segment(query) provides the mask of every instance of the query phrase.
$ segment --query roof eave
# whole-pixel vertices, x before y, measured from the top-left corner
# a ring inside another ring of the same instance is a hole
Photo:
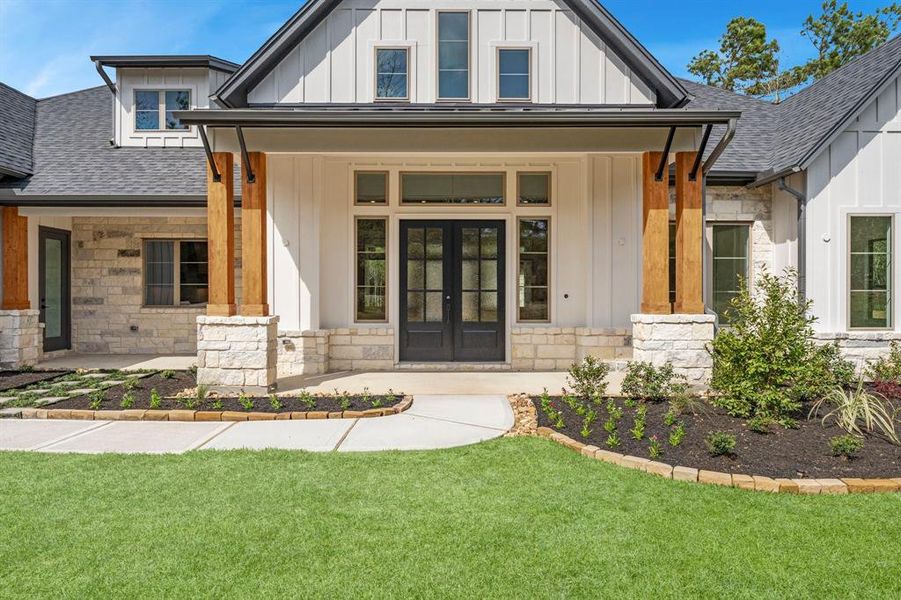
[[[105,55],[101,56],[91,56],[90,60],[103,66],[108,66],[116,68],[179,67],[185,68],[192,67],[206,68],[231,74],[238,70],[241,65],[210,55]]]

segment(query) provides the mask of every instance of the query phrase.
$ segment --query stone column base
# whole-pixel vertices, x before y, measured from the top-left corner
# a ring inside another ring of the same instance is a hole
[[[239,391],[257,394],[275,390],[277,375],[277,325],[279,320],[278,316],[257,317],[233,316],[229,317],[199,316],[197,320],[198,332],[198,365],[197,384],[209,386],[215,390],[229,393]]]
[[[659,367],[668,362],[672,364],[676,373],[685,376],[691,385],[707,385],[712,374],[713,361],[707,347],[714,337],[715,315],[677,314],[658,315],[646,314],[635,314],[630,317],[633,325],[633,357],[635,361],[647,362]]]
[[[16,370],[37,364],[41,358],[42,354],[43,337],[40,323],[38,310],[0,310],[0,368],[5,369]]]

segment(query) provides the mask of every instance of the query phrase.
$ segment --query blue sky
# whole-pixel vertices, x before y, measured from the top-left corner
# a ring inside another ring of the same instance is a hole
[[[40,98],[101,84],[88,55],[94,54],[210,54],[241,63],[302,5],[302,0],[0,0],[0,81]],[[686,76],[685,66],[701,49],[714,47],[727,22],[735,16],[751,16],[765,23],[770,34],[781,43],[783,64],[789,66],[804,60],[813,53],[811,45],[798,32],[806,15],[819,12],[820,0],[757,0],[753,3],[724,0],[607,0],[602,2],[675,75]],[[850,0],[852,9],[869,11],[878,6],[888,4],[887,0]]]

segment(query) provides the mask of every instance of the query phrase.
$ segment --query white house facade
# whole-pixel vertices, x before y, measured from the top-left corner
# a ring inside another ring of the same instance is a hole
[[[704,346],[726,321],[724,310],[741,285],[753,285],[762,273],[797,269],[823,339],[837,339],[853,357],[870,357],[901,336],[896,295],[896,215],[901,209],[901,153],[901,43],[897,37],[777,106],[673,77],[595,0],[346,0],[309,2],[242,66],[208,56],[93,56],[104,86],[38,101],[0,85],[3,147],[0,151],[3,256],[2,365],[25,365],[55,353],[197,354],[200,381],[223,387],[270,388],[282,377],[352,370],[435,369],[561,370],[589,354],[610,361],[668,361],[700,383],[711,368]]]

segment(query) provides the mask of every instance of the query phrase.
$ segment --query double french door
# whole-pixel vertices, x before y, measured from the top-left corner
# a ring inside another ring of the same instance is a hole
[[[505,222],[496,220],[462,221],[400,221],[400,361],[424,362],[499,362],[505,360]]]

